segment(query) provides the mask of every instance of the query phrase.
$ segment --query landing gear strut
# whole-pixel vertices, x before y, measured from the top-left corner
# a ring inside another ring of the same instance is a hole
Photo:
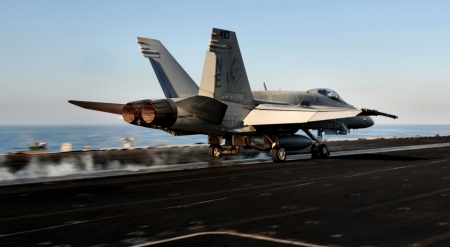
[[[322,137],[323,131],[322,129],[318,129],[318,133],[317,138],[308,130],[307,129],[303,129],[303,130],[310,138],[314,140],[314,142],[312,146],[311,145],[311,150],[312,158],[326,158],[330,156],[330,153],[328,149],[327,145],[322,143]]]
[[[208,149],[208,155],[209,157],[215,159],[215,158],[219,158],[223,155],[222,154],[223,149],[221,145],[217,144],[211,144]]]

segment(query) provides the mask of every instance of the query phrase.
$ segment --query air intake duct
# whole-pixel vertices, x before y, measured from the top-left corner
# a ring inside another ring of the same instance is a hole
[[[161,100],[144,100],[136,101],[128,103],[123,107],[122,112],[122,116],[125,122],[132,124],[150,127],[158,126],[167,127],[171,127],[175,122],[177,118],[178,111],[176,105],[172,100],[168,99]]]

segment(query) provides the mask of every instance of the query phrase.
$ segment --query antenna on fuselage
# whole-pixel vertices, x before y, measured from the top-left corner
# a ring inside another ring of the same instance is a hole
[[[266,92],[267,90],[267,88],[265,82],[263,82],[264,88]]]

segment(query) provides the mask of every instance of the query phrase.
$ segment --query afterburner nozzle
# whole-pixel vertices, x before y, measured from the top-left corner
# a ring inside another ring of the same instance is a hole
[[[169,99],[165,99],[163,100],[146,100],[136,101],[128,103],[123,107],[122,112],[122,117],[127,123],[149,127],[161,126],[168,127],[172,126],[175,122],[177,118],[177,108],[173,101]]]
[[[122,112],[122,116],[125,122],[126,121],[128,123],[132,123],[138,119],[136,115],[137,112],[134,104],[130,103],[128,103],[123,107]]]
[[[142,108],[141,114],[142,118],[146,123],[150,124],[155,119],[156,113],[155,115],[156,111],[154,105],[150,103],[146,103]]]

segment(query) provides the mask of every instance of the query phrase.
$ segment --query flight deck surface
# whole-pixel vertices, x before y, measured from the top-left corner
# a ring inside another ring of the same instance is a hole
[[[78,180],[70,180],[0,187],[0,246],[253,246],[450,246],[450,138],[419,138],[413,139],[328,142],[330,150],[339,155],[324,159],[305,159],[305,154],[299,153],[289,156],[297,159],[278,164],[258,160],[242,165],[225,165],[215,164],[208,168]],[[366,153],[353,151],[371,149]]]

